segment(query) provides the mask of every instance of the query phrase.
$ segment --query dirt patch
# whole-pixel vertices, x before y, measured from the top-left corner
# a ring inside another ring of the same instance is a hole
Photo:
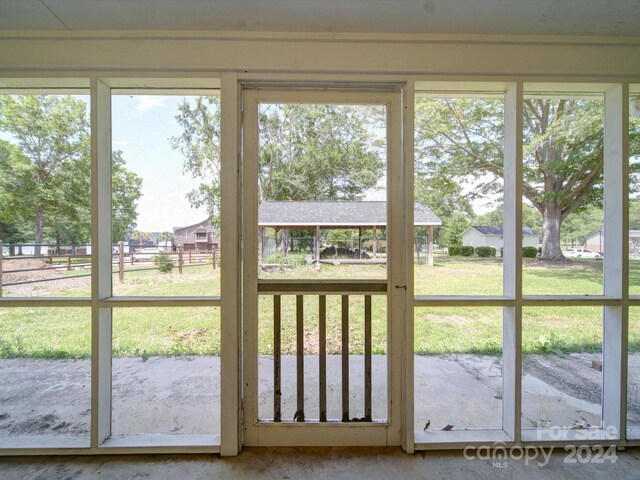
[[[192,340],[196,340],[203,336],[209,335],[210,330],[206,329],[194,329],[186,332],[176,333],[171,332],[170,338],[179,342],[184,342]]]
[[[61,274],[43,259],[29,258],[15,260],[7,260],[3,261],[3,282],[8,283],[53,278]],[[23,271],[13,272],[17,270],[32,270],[30,271]]]
[[[567,394],[594,404],[600,404],[601,398],[602,373],[592,368],[592,358],[601,359],[601,354],[595,354],[581,353],[558,356],[553,354],[541,355],[526,355],[523,359],[523,374],[531,375]]]
[[[70,289],[87,288],[90,284],[90,277],[65,277],[66,267],[52,267],[45,259],[29,258],[3,260],[3,280],[5,296],[42,296],[61,293]],[[20,282],[33,282],[16,285],[6,285]],[[14,270],[30,270],[17,272]]]

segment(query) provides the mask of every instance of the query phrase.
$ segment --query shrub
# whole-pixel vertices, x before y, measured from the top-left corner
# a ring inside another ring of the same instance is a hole
[[[154,264],[159,270],[160,272],[165,273],[171,273],[176,263],[172,260],[170,255],[166,252],[162,252],[153,256],[152,260]]]
[[[538,251],[537,247],[529,246],[525,246],[527,247],[523,247],[523,254],[522,254],[524,258],[537,258]]]
[[[267,258],[263,259],[263,263],[268,264],[278,264],[284,266],[284,265],[294,267],[301,267],[306,265],[306,254],[301,254],[289,253],[286,255],[280,251],[277,251],[275,254]]]
[[[460,256],[461,254],[461,246],[457,245],[450,245],[448,248],[448,252],[449,256]]]
[[[479,257],[495,257],[496,255],[496,248],[488,246],[480,246],[475,248],[475,254]]]
[[[461,255],[467,257],[473,256],[474,252],[474,247],[470,246],[462,246],[461,249]]]

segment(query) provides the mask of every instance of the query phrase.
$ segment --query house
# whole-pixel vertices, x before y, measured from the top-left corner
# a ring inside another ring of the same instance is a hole
[[[604,254],[604,230],[595,232],[586,237],[585,241],[584,248],[593,252]],[[636,257],[640,257],[640,230],[629,230],[629,256]]]
[[[177,251],[179,247],[183,247],[184,251],[209,252],[219,248],[220,242],[218,235],[214,227],[208,218],[199,223],[183,227],[173,227],[174,236],[173,243],[173,250]]]
[[[503,246],[503,226],[470,226],[461,234],[463,245],[476,247],[481,246],[490,246],[495,248],[499,257]],[[539,243],[541,233],[532,229],[527,227],[523,227],[522,232],[523,232],[522,247],[530,246],[537,247]]]

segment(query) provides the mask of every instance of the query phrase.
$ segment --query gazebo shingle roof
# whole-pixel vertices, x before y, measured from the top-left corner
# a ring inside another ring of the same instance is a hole
[[[259,207],[259,226],[268,227],[301,227],[308,228],[317,226],[324,227],[344,228],[349,227],[386,227],[387,221],[387,201],[263,201]],[[414,213],[414,226],[441,225],[441,220],[426,206],[416,203]]]

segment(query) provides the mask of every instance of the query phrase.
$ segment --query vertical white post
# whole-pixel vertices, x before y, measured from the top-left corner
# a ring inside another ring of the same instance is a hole
[[[387,359],[388,363],[389,427],[386,440],[388,445],[402,445],[407,426],[402,406],[411,401],[404,397],[412,394],[412,390],[403,389],[404,352],[406,347],[405,336],[406,322],[396,320],[406,318],[408,299],[413,297],[408,294],[409,279],[407,277],[408,271],[407,252],[407,246],[412,239],[411,234],[407,239],[407,215],[412,216],[409,211],[414,202],[407,202],[408,187],[406,178],[407,176],[405,143],[408,139],[403,139],[403,120],[405,116],[403,106],[403,96],[400,90],[389,95],[387,114],[387,196],[388,200],[387,223],[387,252],[388,286],[389,292],[387,310],[388,339]]]
[[[221,218],[223,227],[221,231],[221,244],[225,246],[225,251],[220,260],[224,279],[221,283],[221,444],[220,454],[224,456],[233,456],[240,452],[242,444],[241,405],[241,324],[240,306],[241,302],[240,249],[240,211],[241,201],[239,183],[239,154],[240,128],[239,91],[236,73],[222,73],[221,78]]]
[[[243,350],[242,373],[243,423],[243,445],[256,445],[258,441],[256,429],[251,427],[258,421],[257,405],[258,401],[257,383],[258,377],[258,330],[257,249],[258,193],[258,104],[257,91],[242,91],[243,112],[242,117],[242,159],[241,163],[242,181],[241,203],[242,215],[242,283],[242,332]],[[283,235],[283,241],[288,242],[287,235]]]
[[[111,308],[99,308],[98,301],[112,296],[112,268],[111,225],[112,218],[111,205],[111,90],[101,79],[91,78],[91,158],[92,164],[91,189],[92,271],[92,400],[91,423],[91,447],[97,447],[111,435],[111,389],[112,313]]]
[[[603,427],[615,427],[621,439],[626,439],[627,369],[628,295],[628,260],[629,256],[628,237],[628,189],[629,177],[628,164],[629,84],[614,85],[605,93],[604,112],[604,218],[605,226],[604,249],[604,296],[622,299],[622,306],[604,306],[603,311],[603,360],[602,413]]]
[[[414,453],[415,446],[414,433],[414,264],[413,260],[414,238],[414,155],[415,89],[415,78],[410,77],[407,82],[402,100],[402,136],[403,140],[402,151],[404,159],[402,181],[404,197],[398,197],[398,202],[402,202],[405,212],[403,230],[404,246],[404,280],[406,287],[406,293],[403,306],[404,316],[404,338],[402,343],[403,361],[402,391],[404,396],[402,400],[403,411],[402,420],[402,448],[408,453]],[[387,247],[387,255],[390,253]]]
[[[503,295],[515,300],[515,307],[503,307],[503,401],[502,422],[505,433],[515,441],[520,441],[521,431],[521,365],[522,359],[521,342],[522,320],[522,145],[523,107],[523,84],[520,82],[508,85],[505,94],[504,117],[504,225],[503,242],[504,246],[503,269]]]

